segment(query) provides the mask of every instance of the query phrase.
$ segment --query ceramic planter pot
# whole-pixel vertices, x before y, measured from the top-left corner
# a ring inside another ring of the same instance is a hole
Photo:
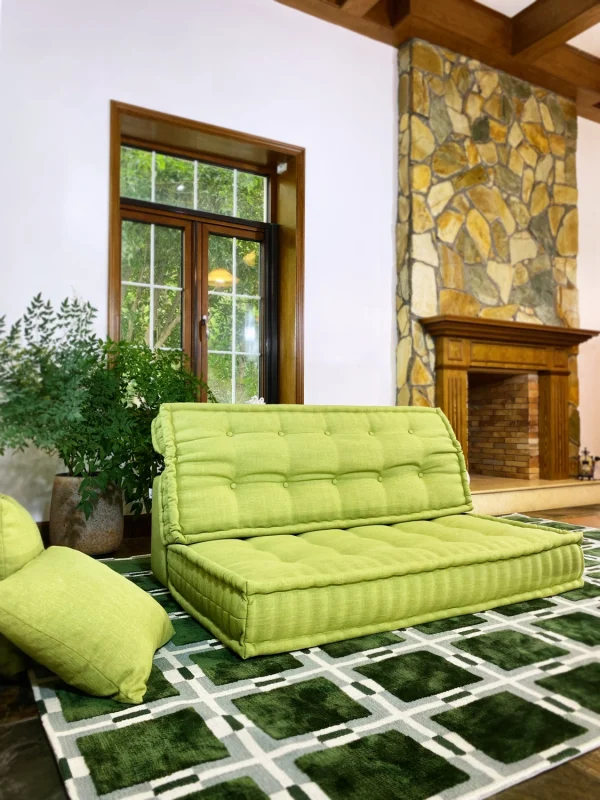
[[[51,502],[49,529],[50,545],[67,546],[90,555],[99,555],[114,552],[122,542],[124,524],[122,494],[117,487],[109,487],[101,496],[90,518],[86,520],[85,515],[77,507],[80,500],[79,487],[83,478],[63,474],[55,476]]]

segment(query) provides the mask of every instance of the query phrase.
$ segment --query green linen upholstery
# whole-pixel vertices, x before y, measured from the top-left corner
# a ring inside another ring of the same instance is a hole
[[[461,448],[443,414],[437,409],[285,406],[223,406],[176,404],[163,406],[153,425],[153,444],[165,456],[165,469],[153,487],[152,570],[184,608],[243,658],[302,648],[550,595],[582,586],[583,560],[579,532],[561,533],[548,528],[464,513],[473,510]]]
[[[561,534],[556,531],[469,515],[454,515],[431,521],[423,520],[387,526],[379,525],[287,535],[168,546],[169,588],[180,604],[241,657],[298,649],[430,621],[441,616],[454,616],[579,588],[583,565],[580,533]]]
[[[126,703],[140,703],[144,696],[155,650],[167,642],[173,634],[173,628],[167,614],[153,598],[141,589],[103,564],[77,551],[64,547],[50,547],[36,558],[0,583],[0,633],[21,650],[60,676],[65,682],[91,694],[107,697]]]
[[[6,495],[0,494],[0,581],[12,575],[40,554],[44,548],[39,528],[27,510],[14,499]],[[0,676],[11,678],[26,669],[28,664],[26,657],[5,637],[0,634]]]
[[[0,581],[8,577],[19,570],[42,552],[44,548],[40,533],[37,525],[29,513],[14,499],[0,493]]]
[[[160,483],[164,537],[168,543],[190,544],[215,539],[304,532],[335,527],[345,528],[371,524],[387,524],[414,519],[426,519],[473,510],[461,449],[445,416],[438,409],[264,405],[164,404],[152,426],[154,447],[164,456],[166,467]]]

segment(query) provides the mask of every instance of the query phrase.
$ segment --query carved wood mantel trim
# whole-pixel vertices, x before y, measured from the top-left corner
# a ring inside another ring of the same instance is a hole
[[[577,353],[578,345],[598,335],[597,331],[447,315],[421,319],[421,325],[435,339],[436,357],[436,384],[437,402],[448,418],[468,459],[468,372],[480,372],[514,374],[535,372],[539,375],[540,411],[540,477],[552,480],[563,479],[569,477],[568,394],[569,356]]]

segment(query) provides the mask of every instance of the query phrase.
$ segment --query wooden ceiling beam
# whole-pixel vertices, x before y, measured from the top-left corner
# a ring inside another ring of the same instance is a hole
[[[575,97],[578,89],[600,92],[600,59],[568,45],[563,45],[535,63],[536,67],[554,76],[560,77],[575,87]]]
[[[485,48],[490,48],[505,53],[510,50],[511,38],[511,26],[509,18],[473,0],[410,0],[411,19],[421,26],[433,25],[438,28],[446,31],[453,37],[472,40]]]
[[[378,4],[379,0],[343,0],[339,4],[343,12],[356,16],[361,17],[367,14],[372,8]]]
[[[549,73],[541,64],[525,64],[511,54],[511,19],[472,0],[411,0],[410,36],[417,37],[478,60],[490,66],[537,85],[543,86],[557,93],[575,99],[577,88],[557,69]],[[571,68],[575,70],[575,65],[571,62]],[[567,55],[564,61],[571,61]]]
[[[275,0],[281,4],[306,13],[323,20],[343,27],[381,42],[394,46],[396,37],[391,26],[383,24],[367,17],[357,17],[344,11],[342,7],[322,0]]]
[[[576,101],[579,114],[600,122],[600,108],[594,98],[600,94],[600,60],[564,43],[532,61],[512,52],[515,42],[515,22],[521,15],[512,19],[473,0],[380,0],[376,3],[364,2],[363,7],[370,6],[363,17],[347,12],[348,0],[345,6],[333,0],[276,0],[281,4],[291,7],[396,47],[413,38],[420,38],[477,60],[492,67]],[[600,0],[593,4],[588,0],[538,0],[532,8],[548,3],[557,7],[578,8],[580,13],[576,19],[572,11],[568,22],[563,8],[560,18],[563,38],[572,25],[582,26],[582,16],[592,12],[592,5],[600,7]],[[552,33],[543,34],[543,42],[555,41]],[[354,9],[358,8],[359,0],[352,0]],[[588,11],[583,10],[583,4],[587,4]]]
[[[600,93],[590,92],[586,90],[579,90],[577,96],[577,110],[579,115],[587,118],[596,122],[600,122]]]
[[[512,18],[512,54],[528,62],[536,61],[600,21],[600,0],[537,0]]]

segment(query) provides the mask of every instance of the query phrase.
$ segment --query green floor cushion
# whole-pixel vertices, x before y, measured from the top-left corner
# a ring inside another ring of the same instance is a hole
[[[169,588],[182,606],[242,657],[292,650],[402,627],[563,592],[582,586],[581,532],[563,532],[517,522],[461,513],[431,520],[314,531],[301,534],[207,541],[191,545],[170,545],[167,550]]]
[[[123,703],[140,703],[145,693],[155,651],[169,640],[174,632],[167,614],[152,597],[128,580],[92,558],[70,548],[51,547],[21,569],[0,583],[0,633],[21,650],[60,676],[65,682],[94,695],[112,698]]]
[[[43,545],[40,533],[37,525],[29,513],[14,499],[0,493],[0,581],[8,577],[23,567],[43,551]]]
[[[161,516],[165,544],[191,544],[215,539],[302,533],[322,529],[355,527],[359,525],[387,524],[414,519],[427,519],[473,510],[461,448],[445,416],[437,409],[419,408],[264,405],[164,404],[152,425],[154,447],[164,456],[166,465],[159,484],[161,505],[155,512]]]
[[[579,533],[561,533],[518,523],[474,516],[463,453],[448,421],[439,409],[423,408],[213,404],[164,404],[152,424],[153,446],[164,457],[165,467],[153,489],[152,567],[158,579],[167,586],[181,606],[242,657],[282,652],[493,608],[580,587],[583,562]]]
[[[38,526],[29,513],[14,499],[6,495],[0,494],[0,582],[15,573],[41,553],[44,548]],[[0,634],[0,676],[7,678],[12,678],[27,668],[28,662],[26,657],[8,640]]]

